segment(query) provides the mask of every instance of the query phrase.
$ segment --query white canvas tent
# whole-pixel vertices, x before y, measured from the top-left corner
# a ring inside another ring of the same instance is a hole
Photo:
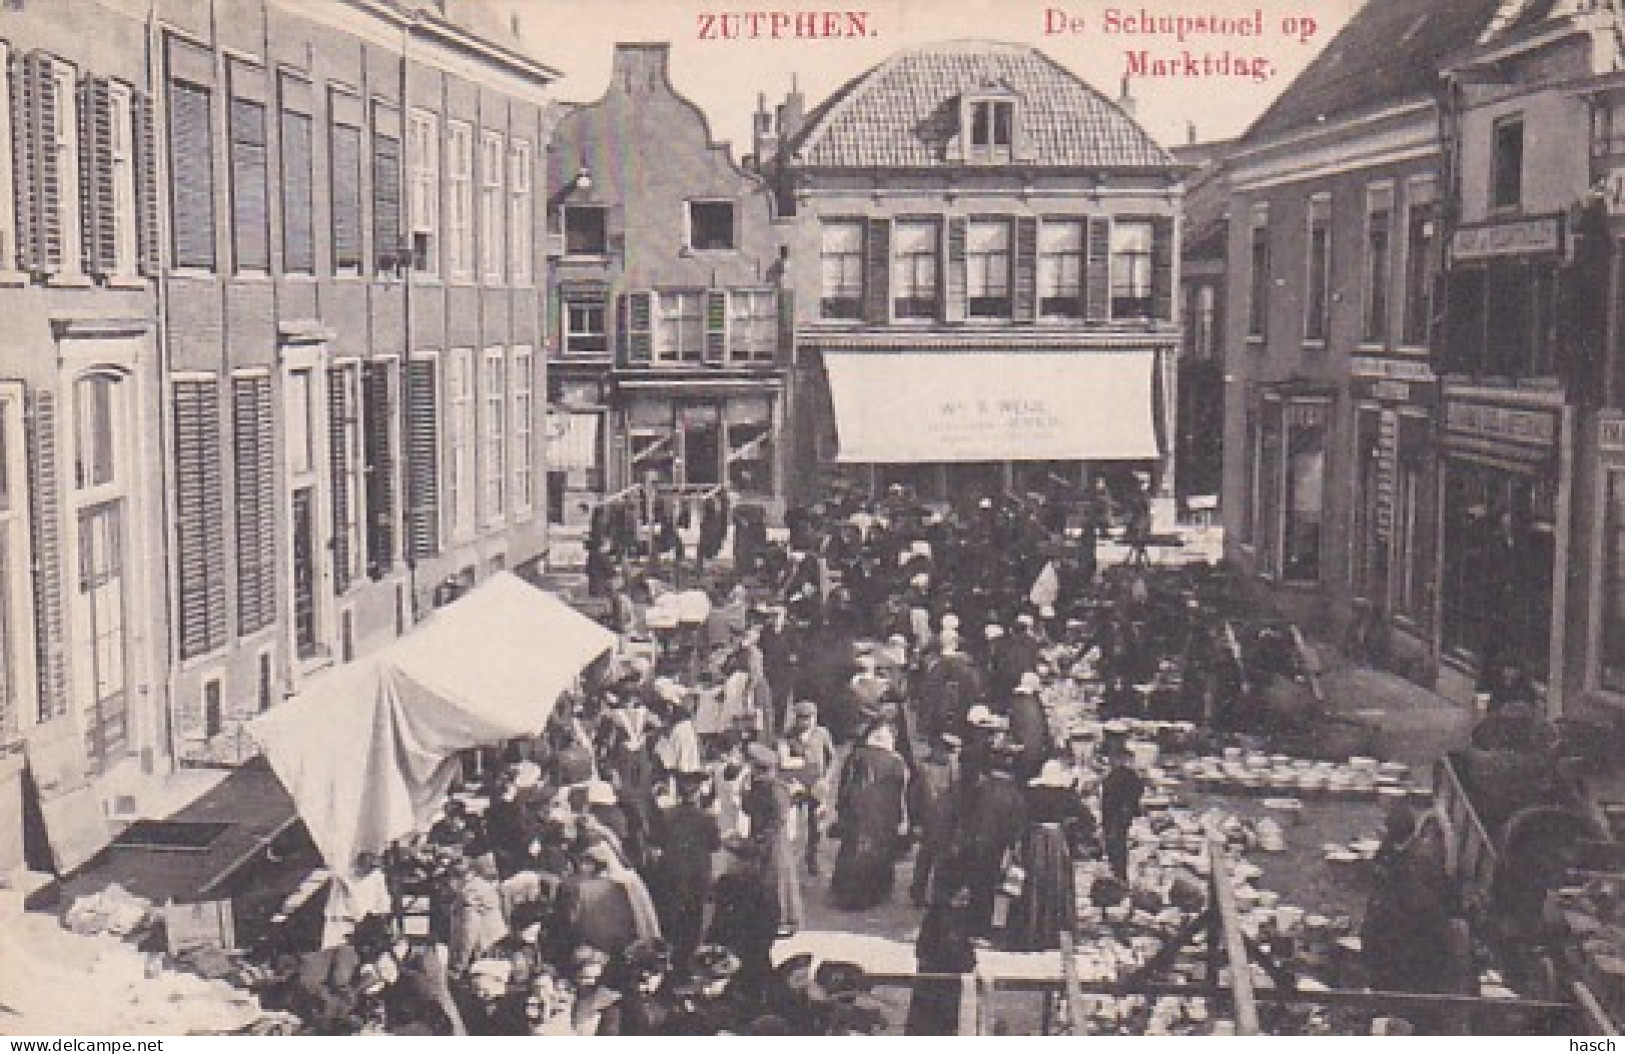
[[[454,776],[458,751],[538,732],[546,722],[558,696],[591,661],[614,645],[615,635],[509,572],[492,578],[381,651],[314,677],[297,696],[255,720],[248,730],[287,789],[328,866],[344,869],[359,851],[375,851],[424,825],[440,804]]]

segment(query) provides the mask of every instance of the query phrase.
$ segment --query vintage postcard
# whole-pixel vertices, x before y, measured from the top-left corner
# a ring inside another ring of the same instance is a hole
[[[1625,7],[1600,0],[905,0],[753,8],[710,0],[3,0],[0,13],[0,745],[0,1031],[19,1049],[156,1049],[197,1036],[1613,1035],[1625,1004],[1625,254]]]

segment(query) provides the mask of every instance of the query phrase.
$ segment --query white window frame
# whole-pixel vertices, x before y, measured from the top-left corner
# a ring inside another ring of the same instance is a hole
[[[1362,286],[1360,343],[1376,347],[1394,344],[1394,315],[1395,265],[1398,255],[1395,245],[1395,223],[1398,202],[1393,183],[1389,180],[1367,185],[1362,233]],[[1384,273],[1378,276],[1378,260],[1371,250],[1371,236],[1375,214],[1386,211],[1387,215]],[[1378,292],[1379,276],[1383,286],[1383,314],[1380,320],[1374,318],[1373,310]],[[1373,332],[1372,321],[1378,322],[1377,331]]]
[[[1402,301],[1399,312],[1399,330],[1394,336],[1396,344],[1402,347],[1425,349],[1434,301],[1433,285],[1437,276],[1434,270],[1424,271],[1423,286],[1413,300],[1410,280],[1414,261],[1410,235],[1415,211],[1424,206],[1433,212],[1429,221],[1432,230],[1428,243],[1434,253],[1438,251],[1440,220],[1436,177],[1429,174],[1413,177],[1406,181],[1401,231],[1395,265]],[[1418,321],[1416,316],[1420,310],[1423,340],[1411,342],[1408,338]],[[1432,261],[1424,261],[1425,268]]]
[[[514,286],[529,286],[534,280],[533,211],[533,153],[531,141],[515,137],[508,140],[508,161],[510,170],[508,178],[509,207],[508,218],[509,283]]]
[[[110,84],[109,102],[112,133],[112,166],[109,175],[113,185],[114,209],[115,275],[132,276],[137,273],[138,264],[136,182],[134,148],[133,93],[129,86],[115,81]]]
[[[446,190],[447,268],[449,277],[453,282],[470,283],[474,277],[474,246],[472,176],[473,151],[472,126],[465,121],[447,120],[446,125]]]
[[[1088,234],[1088,223],[1085,217],[1056,216],[1043,218],[1039,229],[1037,243],[1037,298],[1040,317],[1049,318],[1080,319],[1085,315],[1084,296]],[[1069,312],[1045,312],[1044,303],[1051,300],[1066,302],[1073,306]],[[1055,236],[1062,232],[1069,234],[1063,246]],[[1076,234],[1076,244],[1072,243],[1071,234]]]
[[[438,114],[425,109],[415,108],[409,111],[407,127],[408,201],[408,227],[412,243],[408,248],[412,251],[414,272],[421,277],[435,278],[440,272],[440,177],[439,173],[440,137]],[[419,258],[415,244],[420,235],[427,240],[427,251]]]
[[[853,321],[861,317],[864,297],[865,247],[866,225],[862,218],[846,217],[832,217],[821,222],[820,237],[820,318]],[[856,311],[849,314],[828,311],[828,303],[856,304]],[[856,234],[856,252],[845,243],[852,233]]]
[[[497,131],[482,129],[480,143],[480,253],[482,278],[486,285],[500,285],[504,282],[506,248],[505,229],[505,169],[507,161],[504,135]]]
[[[507,509],[508,415],[508,368],[505,347],[493,346],[484,349],[479,389],[481,403],[480,502],[484,522],[489,525],[500,524],[505,518]]]
[[[83,273],[83,234],[81,209],[77,70],[74,66],[53,57],[51,65],[51,75],[56,85],[57,115],[57,139],[54,145],[54,163],[57,167],[59,223],[62,241],[60,275],[75,278]]]
[[[740,246],[741,220],[739,203],[733,198],[707,197],[687,199],[685,203],[683,216],[684,224],[684,245],[690,253],[714,253],[737,252]],[[730,208],[731,224],[729,244],[723,247],[712,247],[702,248],[695,245],[694,232],[694,215],[693,211],[696,206],[710,206],[712,205],[725,205]]]
[[[727,343],[727,357],[730,362],[754,364],[767,364],[775,361],[778,338],[778,299],[773,289],[734,289],[728,291]]]
[[[327,365],[331,362],[326,344],[317,343],[284,348],[278,388],[272,399],[283,419],[283,461],[284,473],[278,529],[289,538],[282,571],[282,592],[289,599],[285,630],[288,654],[294,657],[296,676],[306,674],[331,661],[337,621],[333,583],[330,461],[328,443]],[[297,640],[298,629],[292,610],[295,576],[293,536],[293,494],[306,488],[312,492],[311,515],[315,635],[314,653],[300,657]],[[298,471],[294,456],[293,436],[287,432],[287,423],[292,420],[289,377],[300,372],[308,376],[308,451],[312,462],[306,470]]]
[[[442,488],[446,521],[446,535],[454,541],[462,541],[472,537],[476,526],[476,488],[475,456],[477,417],[474,350],[468,346],[449,349],[444,361],[443,417],[445,426],[445,453]]]
[[[700,363],[704,360],[705,347],[706,292],[702,290],[673,289],[656,291],[652,308],[651,361]],[[684,344],[685,321],[691,323],[698,319],[697,342],[691,349]]]
[[[976,320],[1009,320],[1013,310],[1013,269],[1014,233],[1012,220],[1007,217],[970,217],[965,226],[965,312],[967,317]],[[1003,311],[973,311],[973,303],[978,300],[1003,301]]]
[[[603,294],[565,293],[560,296],[561,353],[566,357],[587,356],[601,356],[610,354],[609,331],[609,309]],[[601,326],[595,331],[575,328],[573,309],[595,310]],[[574,338],[594,337],[603,343],[603,348],[583,350],[573,345]]]
[[[1332,196],[1328,193],[1315,193],[1308,198],[1304,226],[1304,285],[1301,299],[1303,310],[1301,333],[1304,345],[1312,347],[1322,347],[1329,341],[1332,322],[1332,298],[1334,287],[1334,217]],[[1323,253],[1321,305],[1317,316],[1314,303],[1316,260],[1314,241],[1316,227],[1323,224],[1325,232]]]
[[[535,464],[534,460],[535,404],[534,349],[528,345],[514,346],[509,364],[508,394],[511,410],[509,470],[511,475],[510,505],[515,520],[525,519],[535,508]]]

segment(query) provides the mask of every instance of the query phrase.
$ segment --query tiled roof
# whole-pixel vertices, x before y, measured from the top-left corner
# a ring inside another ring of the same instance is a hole
[[[1041,52],[1025,45],[961,40],[902,51],[846,84],[813,111],[789,151],[798,166],[819,168],[946,167],[959,164],[950,145],[959,135],[959,99],[966,91],[1012,91],[1018,95],[1017,163],[1036,166],[1130,168],[1167,166],[1174,162],[1126,112]]]
[[[1254,142],[1327,120],[1433,95],[1442,61],[1455,52],[1471,47],[1502,10],[1517,0],[1369,0],[1248,131],[1243,140]]]

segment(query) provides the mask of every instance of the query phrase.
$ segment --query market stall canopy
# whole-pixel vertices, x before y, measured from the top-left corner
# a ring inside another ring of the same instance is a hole
[[[586,665],[615,644],[614,635],[561,602],[509,573],[497,575],[381,651],[313,678],[297,696],[255,720],[248,730],[288,790],[326,862],[345,869],[359,852],[376,850],[426,824],[441,803],[455,773],[458,751],[539,732],[557,699]]]
[[[1156,352],[1150,349],[1053,351],[824,351],[824,359],[840,443],[839,462],[889,464],[1055,460],[1151,460],[1159,457],[1153,399]]]

